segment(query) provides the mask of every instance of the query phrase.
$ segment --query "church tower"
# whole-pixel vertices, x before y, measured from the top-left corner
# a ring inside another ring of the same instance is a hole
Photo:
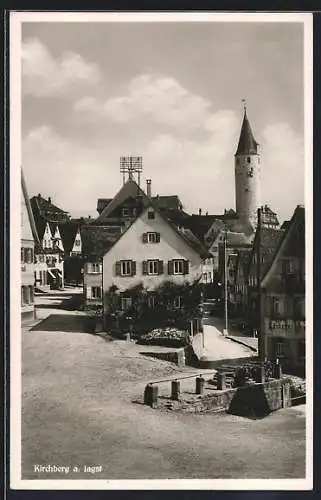
[[[250,124],[247,115],[246,105],[244,103],[244,114],[238,146],[235,155],[235,174],[236,212],[239,218],[241,224],[245,229],[256,228],[257,218],[257,209],[261,206],[260,197],[260,156],[259,145],[254,138]]]

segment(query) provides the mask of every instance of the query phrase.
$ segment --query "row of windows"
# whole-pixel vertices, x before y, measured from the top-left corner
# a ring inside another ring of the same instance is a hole
[[[157,259],[151,259],[142,262],[142,275],[160,275],[164,274],[164,261]],[[122,260],[115,263],[115,274],[118,276],[134,276],[137,272],[136,262],[132,260]],[[167,262],[167,271],[169,275],[183,275],[189,273],[189,262],[182,259],[175,259]],[[87,273],[102,273],[102,263],[87,263]]]
[[[91,299],[100,300],[102,299],[102,287],[93,286],[91,287],[87,287],[87,299]],[[120,296],[120,308],[123,312],[128,309],[132,306],[132,297]],[[174,308],[182,308],[182,297],[178,295],[173,298],[168,305]],[[149,293],[147,299],[148,303],[148,307],[153,309],[157,307],[157,298],[155,294]]]
[[[34,287],[29,285],[30,286],[24,286],[26,285],[22,286],[21,287],[21,306],[29,305],[34,303]]]
[[[164,274],[164,261],[156,259],[150,259],[152,260],[142,261],[142,275],[159,275]],[[168,275],[184,275],[189,273],[189,261],[181,259],[176,259],[168,261],[167,265],[167,269]],[[131,260],[122,260],[115,263],[115,272],[117,276],[132,276],[136,275],[136,262]]]
[[[34,253],[33,248],[26,248],[22,247],[21,250],[21,263],[23,264],[28,263],[26,264],[30,264],[34,262]]]

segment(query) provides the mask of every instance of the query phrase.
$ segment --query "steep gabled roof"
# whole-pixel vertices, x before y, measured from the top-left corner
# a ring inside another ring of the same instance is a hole
[[[69,253],[72,249],[74,244],[75,238],[80,226],[79,223],[69,222],[65,222],[67,223],[59,224],[59,229],[63,245],[65,251]]]
[[[21,179],[22,195],[23,195],[28,214],[30,224],[32,233],[36,247],[40,247],[39,235],[37,229],[30,201],[28,194],[25,180],[22,167],[21,168]]]
[[[148,208],[153,208],[158,214],[187,245],[191,248],[199,255],[203,258],[209,257],[210,255],[208,251],[204,245],[200,242],[192,232],[186,229],[180,229],[168,219],[164,215],[161,210],[159,210],[157,206],[155,206],[151,199],[148,199],[148,202],[144,209],[134,220],[129,223],[127,228],[120,233],[118,238],[113,242],[106,242],[106,246],[111,243],[104,253],[107,253],[126,233],[129,230]],[[103,226],[97,226],[98,230],[103,228]]]
[[[127,199],[131,197],[136,198],[139,196],[143,204],[144,205],[148,204],[149,200],[145,193],[140,187],[134,180],[130,178],[121,188],[116,195],[108,204],[102,211],[96,221],[99,222],[103,220],[109,216],[117,207]]]
[[[246,110],[245,108],[244,115],[238,146],[235,155],[239,155],[256,154],[258,153],[258,147],[259,145],[255,139],[248,119]]]
[[[294,249],[295,251],[300,252],[300,248],[297,247],[301,245],[302,252],[305,252],[305,209],[303,205],[298,205],[295,210],[293,215],[291,219],[288,223],[285,230],[281,230],[282,236],[279,241],[274,253],[267,266],[265,266],[262,278],[261,286],[265,287],[271,271],[275,261],[279,258],[281,252],[294,231],[297,231],[297,237],[296,246]]]
[[[69,213],[61,209],[52,203],[50,199],[46,199],[41,196],[42,195],[36,195],[38,196],[33,196],[31,199],[31,204],[34,210],[38,210],[40,214],[47,211],[52,212],[54,212],[67,215]]]
[[[33,211],[34,215],[34,219],[38,235],[39,235],[39,239],[42,240],[45,232],[46,224],[47,226],[47,221],[36,212],[35,214]]]

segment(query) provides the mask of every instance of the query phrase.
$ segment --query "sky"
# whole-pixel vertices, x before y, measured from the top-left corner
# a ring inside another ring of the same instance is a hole
[[[296,205],[304,202],[303,47],[303,25],[299,23],[194,22],[132,23],[41,23],[23,22],[22,27],[22,160],[30,197],[40,193],[74,216],[96,216],[97,199],[101,197],[112,198],[122,185],[119,163],[120,155],[143,155],[142,187],[146,178],[151,178],[153,195],[178,194],[186,211],[196,213],[200,208],[211,213],[222,213],[225,208],[235,208],[234,158],[243,116],[242,99],[246,99],[248,116],[256,139],[262,147],[261,172],[262,204],[267,204],[284,220],[291,216]]]

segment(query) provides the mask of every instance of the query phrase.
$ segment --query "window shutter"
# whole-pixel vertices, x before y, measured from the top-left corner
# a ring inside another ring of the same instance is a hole
[[[159,260],[158,263],[158,275],[160,275],[164,274],[164,264],[162,260]]]
[[[173,275],[173,261],[168,261],[168,275]]]
[[[136,261],[131,261],[131,276],[137,275],[136,274]]]
[[[148,261],[143,261],[142,264],[142,269],[143,275],[147,275],[148,273]]]
[[[121,274],[121,261],[117,261],[115,265],[115,272],[116,276],[120,276]]]
[[[91,299],[92,297],[92,290],[90,286],[87,286],[87,290],[86,297],[87,299]]]
[[[147,243],[148,241],[148,237],[147,233],[143,233],[142,235],[142,239],[143,243]]]
[[[184,275],[189,274],[189,262],[188,260],[184,260],[183,263],[183,273]]]
[[[156,243],[159,243],[160,241],[160,233],[156,232]]]

